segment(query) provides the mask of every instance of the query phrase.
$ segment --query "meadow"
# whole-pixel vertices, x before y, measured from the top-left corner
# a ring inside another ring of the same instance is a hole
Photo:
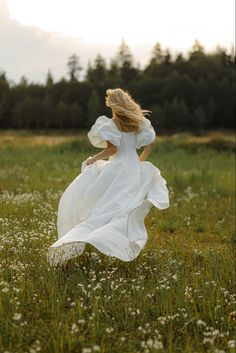
[[[0,353],[155,353],[222,353],[235,351],[236,296],[235,291],[235,154],[235,143],[233,133],[213,132],[198,136],[188,133],[175,134],[171,136],[159,136],[148,160],[160,169],[170,191],[170,208],[162,211],[153,207],[145,219],[149,240],[139,257],[130,263],[104,256],[89,244],[81,256],[72,260],[67,268],[51,268],[46,261],[46,250],[57,238],[56,228],[57,208],[60,196],[69,183],[80,173],[81,162],[99,150],[91,146],[85,133],[54,132],[49,134],[26,131],[0,131],[0,336]]]

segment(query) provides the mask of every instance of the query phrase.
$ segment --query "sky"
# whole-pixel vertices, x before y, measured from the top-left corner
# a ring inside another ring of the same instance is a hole
[[[234,20],[235,7],[234,0],[164,0],[120,0],[116,2],[109,0],[0,0],[0,70],[7,72],[7,77],[17,82],[23,74],[32,81],[44,82],[48,70],[50,69],[56,81],[66,74],[66,62],[71,54],[76,53],[80,58],[82,66],[86,67],[89,59],[93,60],[99,52],[107,61],[114,57],[123,38],[130,48],[136,60],[142,67],[147,64],[152,49],[156,42],[161,43],[163,49],[168,48],[175,54],[179,51],[186,52],[190,50],[195,40],[198,39],[207,52],[219,46],[229,49],[235,42],[234,29],[235,25]]]

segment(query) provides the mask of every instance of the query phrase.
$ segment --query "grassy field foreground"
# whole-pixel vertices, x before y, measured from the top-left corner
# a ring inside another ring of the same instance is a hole
[[[68,269],[48,267],[45,255],[47,248],[57,239],[56,228],[57,207],[60,196],[69,183],[80,173],[81,161],[99,151],[90,145],[86,135],[34,135],[28,132],[8,132],[0,133],[0,327],[0,353],[87,353],[100,352],[104,353],[203,352],[222,353],[235,351],[235,276],[234,263],[235,259],[234,194],[234,148],[233,135],[218,133],[199,137],[188,134],[180,134],[169,137],[159,137],[148,160],[158,167],[167,181],[170,192],[170,208],[161,212],[153,207],[145,219],[149,241],[139,257],[131,262],[113,261],[88,244],[83,255],[73,260]]]

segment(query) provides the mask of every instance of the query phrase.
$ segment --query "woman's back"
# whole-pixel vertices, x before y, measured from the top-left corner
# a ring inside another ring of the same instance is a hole
[[[136,150],[137,138],[137,133],[135,132],[128,132],[122,131],[118,128],[116,123],[113,118],[111,120],[114,124],[116,129],[119,131],[120,135],[120,144],[118,154],[133,154],[133,153],[137,154]]]

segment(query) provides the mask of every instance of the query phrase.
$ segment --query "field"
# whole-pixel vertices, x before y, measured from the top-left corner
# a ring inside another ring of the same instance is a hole
[[[209,133],[203,136],[195,136],[185,133],[159,137],[148,159],[160,169],[170,191],[170,209],[161,211],[153,207],[145,219],[149,241],[139,257],[130,263],[110,259],[89,245],[81,256],[71,261],[68,268],[50,268],[46,261],[46,249],[57,239],[56,222],[58,201],[64,189],[80,172],[81,161],[99,151],[90,145],[85,133],[67,133],[35,134],[28,131],[6,131],[0,133],[0,345],[0,352],[9,353],[143,353],[164,352],[171,353],[234,352],[235,342],[236,301],[235,288],[235,234],[234,215],[235,211],[234,138],[232,134],[220,132]]]

